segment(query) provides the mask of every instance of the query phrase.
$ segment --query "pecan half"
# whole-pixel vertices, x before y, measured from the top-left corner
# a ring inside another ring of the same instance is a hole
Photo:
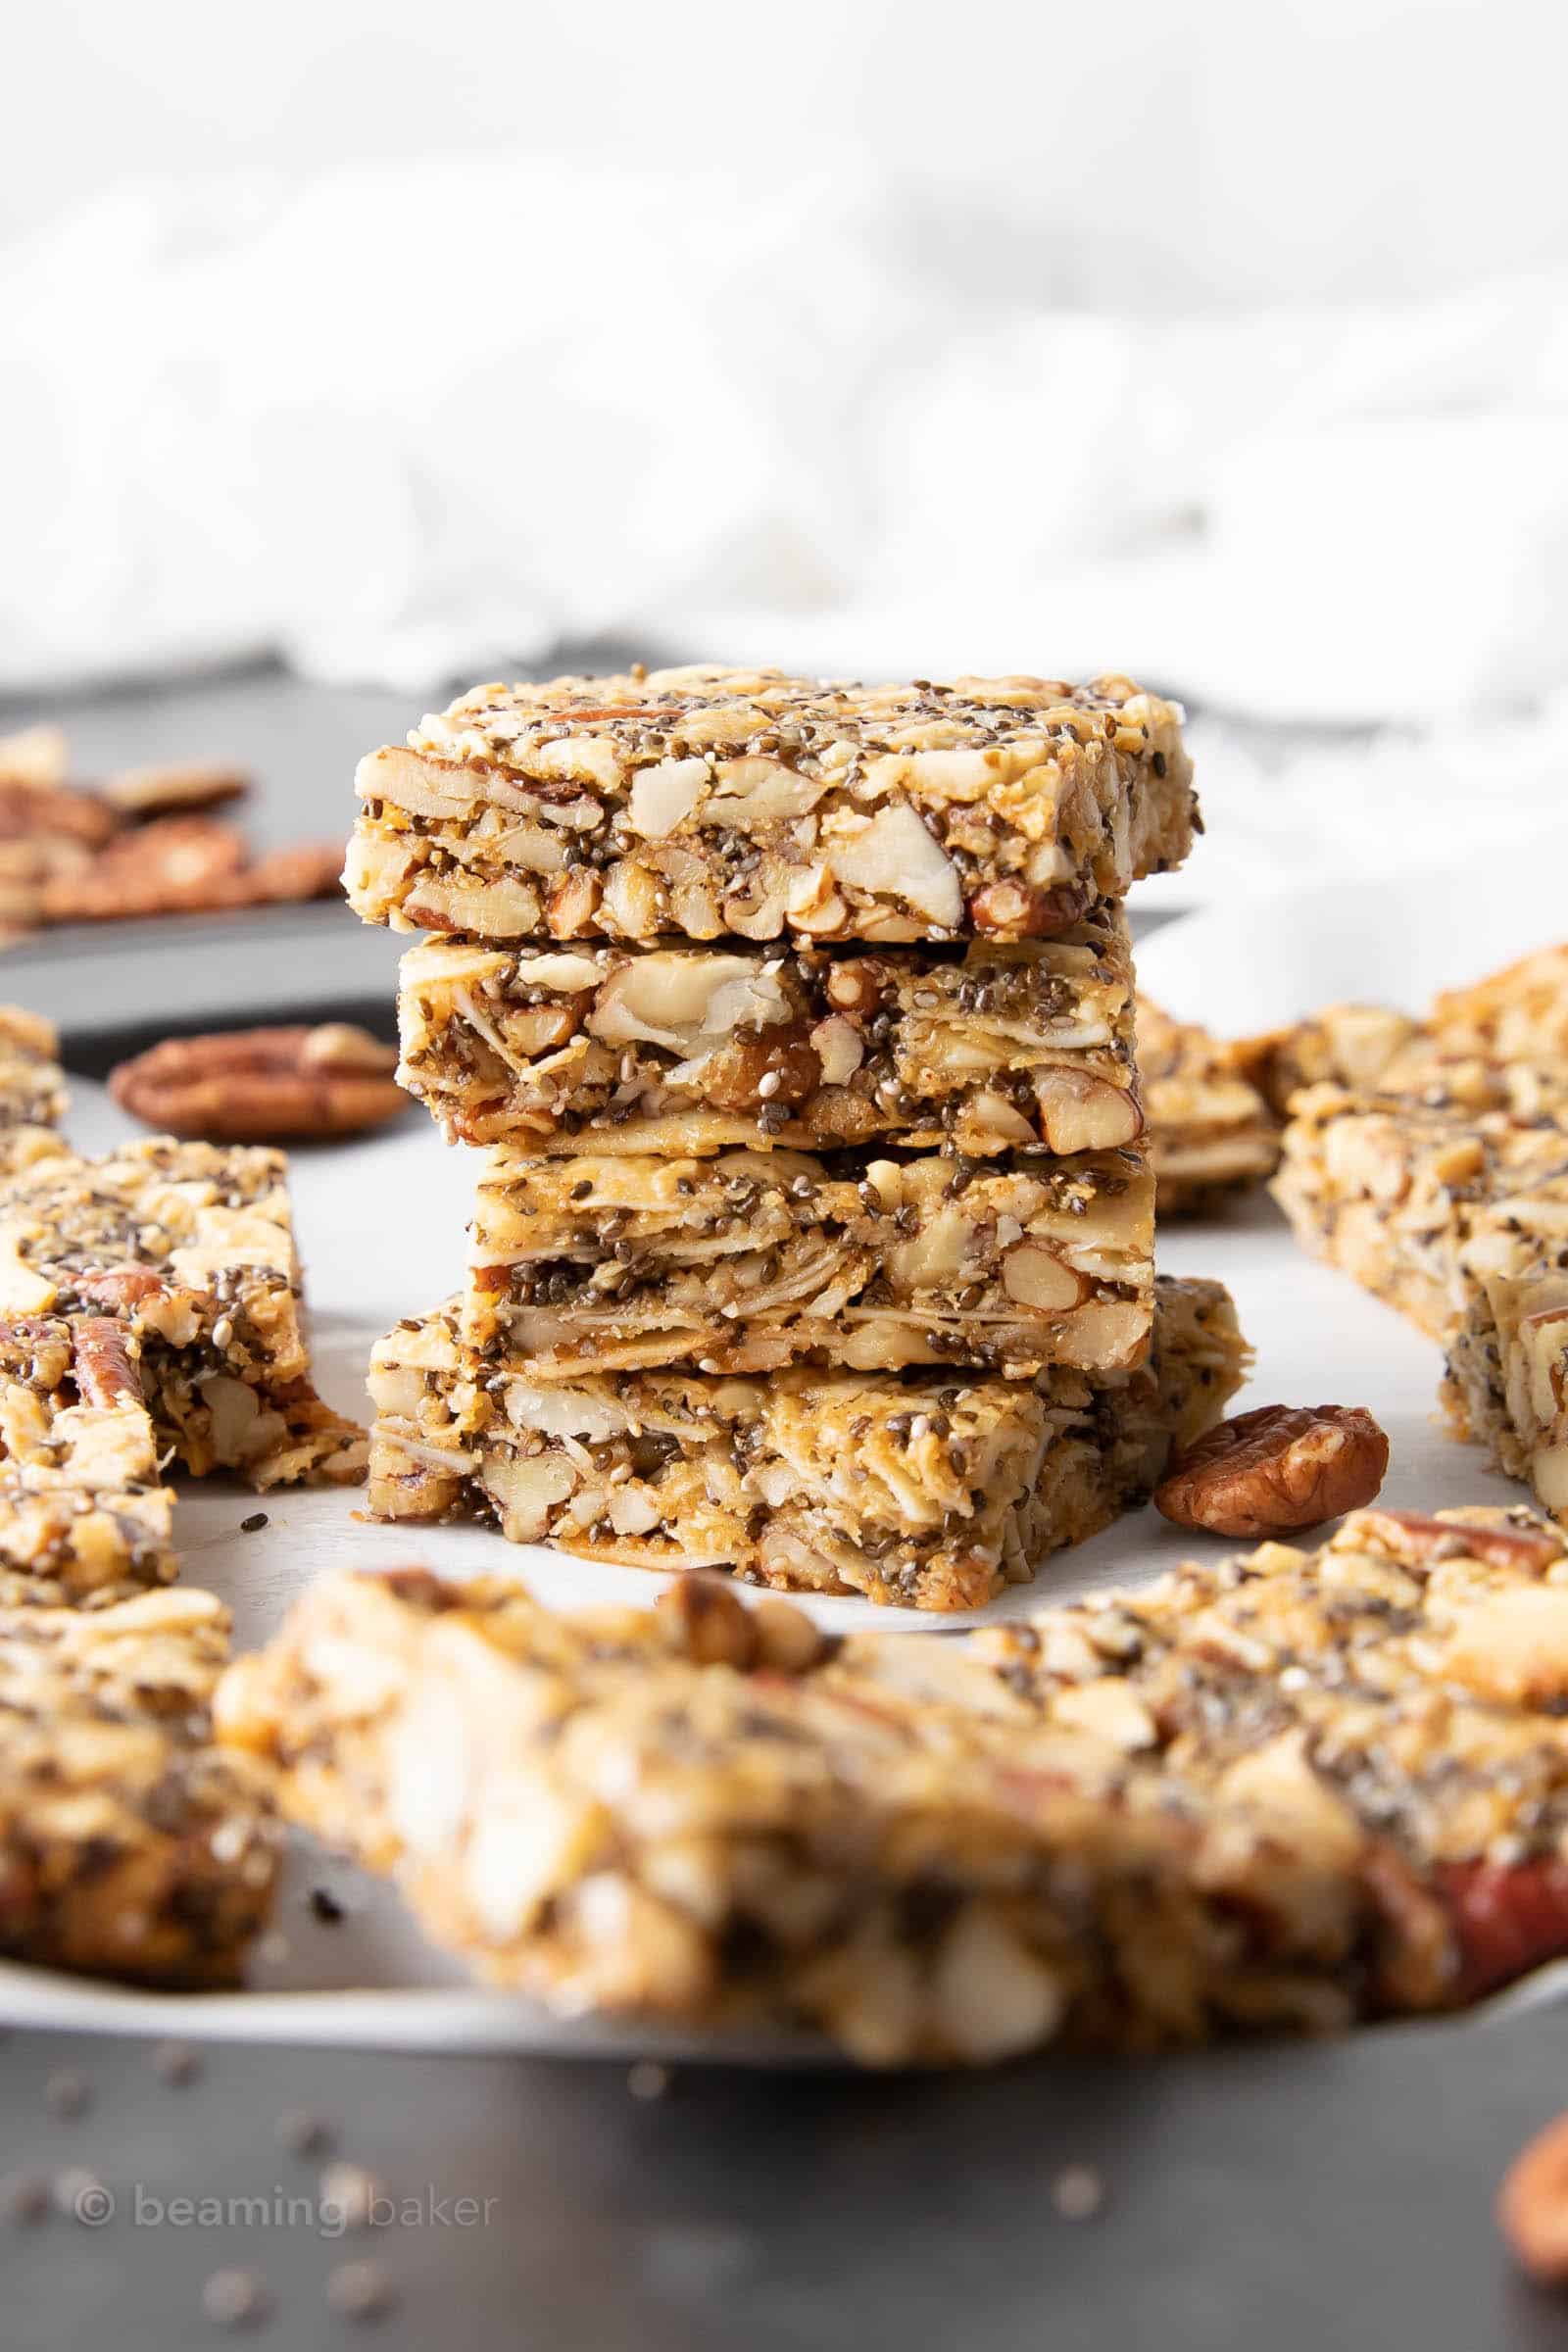
[[[171,1040],[117,1067],[109,1081],[112,1098],[132,1115],[165,1132],[216,1142],[269,1142],[286,1138],[345,1136],[384,1123],[407,1107],[408,1101],[393,1079],[398,1054],[366,1032],[341,1024],[252,1029]]]
[[[1180,1456],[1152,1497],[1157,1510],[1177,1524],[1229,1537],[1259,1539],[1306,1528],[1364,1504],[1376,1494],[1388,1468],[1389,1445],[1385,1433],[1363,1408],[1329,1405],[1301,1409],[1276,1405],[1259,1408],[1217,1425]]]
[[[244,770],[209,761],[146,765],[118,772],[102,786],[101,798],[114,809],[134,819],[204,810],[231,802],[247,793],[251,779]]]
[[[112,1318],[84,1318],[75,1325],[74,1333],[74,1368],[78,1394],[84,1405],[109,1408],[128,1399],[139,1404],[144,1397],[137,1360],[140,1348],[125,1325]]]
[[[85,869],[56,877],[43,889],[42,913],[51,921],[96,920],[200,910],[222,902],[221,887],[242,870],[246,854],[242,838],[227,826],[203,817],[168,817],[119,835]]]
[[[116,833],[121,819],[95,795],[71,788],[21,781],[0,774],[0,839],[9,842],[43,838],[73,841],[95,849]]]
[[[220,904],[238,906],[308,902],[340,894],[344,852],[340,841],[293,845],[267,853],[236,878]]]
[[[1519,2262],[1533,2278],[1544,2284],[1568,2283],[1568,2116],[1558,2116],[1531,2140],[1509,2168],[1498,2196],[1495,2215],[1503,2235]]]

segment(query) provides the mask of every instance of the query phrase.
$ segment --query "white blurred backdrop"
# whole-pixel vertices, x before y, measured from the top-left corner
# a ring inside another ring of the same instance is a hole
[[[1564,803],[1556,742],[1568,713],[1568,180],[1561,124],[1568,13],[1556,0],[1154,0],[1097,7],[892,0],[506,6],[505,0],[277,0],[259,14],[182,0],[58,0],[12,23],[0,200],[0,689],[276,651],[312,674],[425,689],[600,632],[668,651],[859,671],[1133,668],[1220,715],[1208,790],[1236,811],[1201,861],[1212,888],[1287,852],[1310,804],[1327,858],[1374,802],[1393,857],[1433,808],[1493,795],[1518,820]],[[1384,732],[1264,744],[1275,723]]]

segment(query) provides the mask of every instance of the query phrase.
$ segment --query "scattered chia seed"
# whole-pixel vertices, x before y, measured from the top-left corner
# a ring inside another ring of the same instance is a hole
[[[324,1886],[312,1888],[309,1899],[310,1909],[317,1920],[325,1925],[335,1925],[340,1923],[345,1915],[343,1907],[334,1895]]]
[[[10,2223],[20,2226],[35,2225],[46,2217],[51,2207],[51,2193],[49,2181],[41,2176],[17,2172],[0,2176],[0,2211]]]
[[[203,2285],[201,2300],[204,2314],[214,2325],[236,2328],[263,2325],[271,2313],[271,2298],[263,2280],[254,2273],[238,2269],[225,2269],[214,2273]]]
[[[258,1532],[269,1525],[269,1515],[264,1511],[258,1511],[244,1518],[240,1524],[240,1532],[249,1533]]]
[[[1053,2201],[1057,2213],[1063,2220],[1075,2222],[1087,2221],[1096,2217],[1103,2206],[1105,2191],[1102,2175],[1088,2165],[1075,2164],[1064,2167],[1054,2178],[1052,2188]]]
[[[335,2135],[332,2128],[321,2118],[304,2110],[289,2110],[280,2116],[275,2127],[276,2136],[281,2144],[292,2153],[303,2156],[322,2153],[332,2145]]]
[[[338,2266],[329,2277],[326,2293],[329,2308],[341,2316],[358,2320],[368,2320],[381,2316],[391,2307],[395,2299],[392,2289],[379,2266],[370,2261],[355,2261]]]
[[[75,2118],[85,2112],[91,2105],[91,2091],[85,2080],[77,2073],[63,2071],[50,2077],[45,2086],[46,2100],[52,2112],[62,2119]]]
[[[187,2043],[169,2039],[156,2045],[152,2055],[153,2068],[165,2082],[175,2086],[183,2086],[197,2078],[201,2071],[201,2061],[196,2051]]]

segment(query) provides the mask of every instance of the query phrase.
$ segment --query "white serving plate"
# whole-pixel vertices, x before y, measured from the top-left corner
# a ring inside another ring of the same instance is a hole
[[[472,1987],[453,1962],[424,1943],[390,1891],[301,1839],[292,1854],[275,1935],[259,1953],[247,1992],[200,1997],[137,1993],[0,1964],[0,2021],[215,2038],[306,2040],[405,2049],[510,2049],[587,2057],[638,2055],[786,2064],[823,2054],[806,2037],[715,2040],[605,2021],[561,2019],[526,2003]],[[1567,832],[1521,860],[1503,896],[1478,901],[1475,869],[1424,874],[1409,890],[1354,885],[1184,918],[1144,944],[1142,978],[1168,1009],[1233,1033],[1273,1024],[1341,996],[1382,998],[1417,1006],[1435,987],[1461,982],[1568,930],[1560,887],[1568,862]],[[1298,1251],[1271,1203],[1256,1198],[1215,1223],[1171,1228],[1160,1240],[1164,1271],[1217,1276],[1231,1287],[1258,1361],[1247,1403],[1364,1402],[1392,1438],[1388,1504],[1426,1509],[1521,1497],[1475,1450],[1451,1444],[1435,1421],[1438,1348],[1348,1281]],[[341,1410],[365,1413],[364,1369],[372,1340],[397,1319],[437,1302],[460,1279],[471,1170],[414,1111],[389,1134],[294,1156],[293,1187],[321,1390]],[[667,1580],[635,1570],[590,1565],[544,1547],[514,1547],[483,1527],[402,1529],[367,1524],[355,1491],[283,1493],[265,1498],[268,1526],[247,1536],[238,1525],[259,1506],[244,1490],[209,1481],[184,1489],[177,1524],[185,1576],[227,1600],[241,1648],[266,1641],[298,1592],[329,1570],[422,1562],[454,1575],[514,1570],[552,1604],[647,1603]],[[837,1630],[871,1624],[934,1636],[1112,1584],[1145,1582],[1181,1557],[1222,1554],[1226,1544],[1178,1532],[1147,1509],[1042,1566],[1033,1583],[959,1618],[892,1612],[850,1597],[805,1601],[813,1617]],[[70,1130],[83,1149],[100,1149],[129,1129],[99,1089],[78,1085]],[[1561,1996],[1568,1967],[1544,1970],[1484,2015]],[[339,1925],[318,1923],[307,1902],[311,1887],[325,1885],[345,1910]]]

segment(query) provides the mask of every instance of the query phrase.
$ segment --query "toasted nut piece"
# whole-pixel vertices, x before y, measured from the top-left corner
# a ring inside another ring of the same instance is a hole
[[[216,1142],[269,1142],[290,1137],[344,1136],[386,1122],[407,1107],[407,1099],[395,1083],[396,1052],[364,1032],[329,1023],[318,1030],[301,1026],[235,1031],[168,1041],[119,1067],[110,1076],[110,1093],[120,1106],[163,1132]]]
[[[1361,1547],[1385,1551],[1407,1568],[1434,1565],[1446,1559],[1470,1557],[1506,1571],[1544,1573],[1564,1556],[1568,1542],[1556,1529],[1522,1514],[1513,1525],[1495,1525],[1496,1512],[1473,1517],[1467,1509],[1432,1515],[1389,1510],[1361,1510],[1335,1538],[1336,1548]]]
[[[1048,937],[1078,922],[1091,904],[1091,894],[1081,886],[1045,887],[1001,879],[978,890],[967,904],[970,919],[976,932],[1013,939]]]
[[[655,1608],[671,1645],[697,1663],[708,1665],[726,1663],[744,1669],[750,1667],[757,1655],[758,1636],[750,1611],[727,1585],[707,1576],[689,1574],[681,1576],[660,1595]]]
[[[102,797],[110,807],[130,818],[139,818],[210,809],[245,795],[252,780],[245,770],[207,761],[145,765],[118,772],[102,786]]]
[[[1558,2117],[1532,2139],[1508,2169],[1496,2202],[1496,2217],[1500,2230],[1516,2258],[1532,2277],[1545,2285],[1568,2282],[1568,2113]]]
[[[144,1395],[137,1360],[140,1346],[127,1326],[115,1318],[92,1318],[81,1319],[74,1329],[74,1369],[81,1403],[95,1407],[109,1407],[128,1399],[140,1405]]]
[[[1309,1527],[1368,1502],[1377,1493],[1388,1468],[1389,1446],[1385,1433],[1364,1408],[1330,1405],[1301,1409],[1276,1405],[1259,1408],[1219,1424],[1181,1455],[1152,1497],[1156,1508],[1176,1524],[1230,1537],[1257,1539]]]

